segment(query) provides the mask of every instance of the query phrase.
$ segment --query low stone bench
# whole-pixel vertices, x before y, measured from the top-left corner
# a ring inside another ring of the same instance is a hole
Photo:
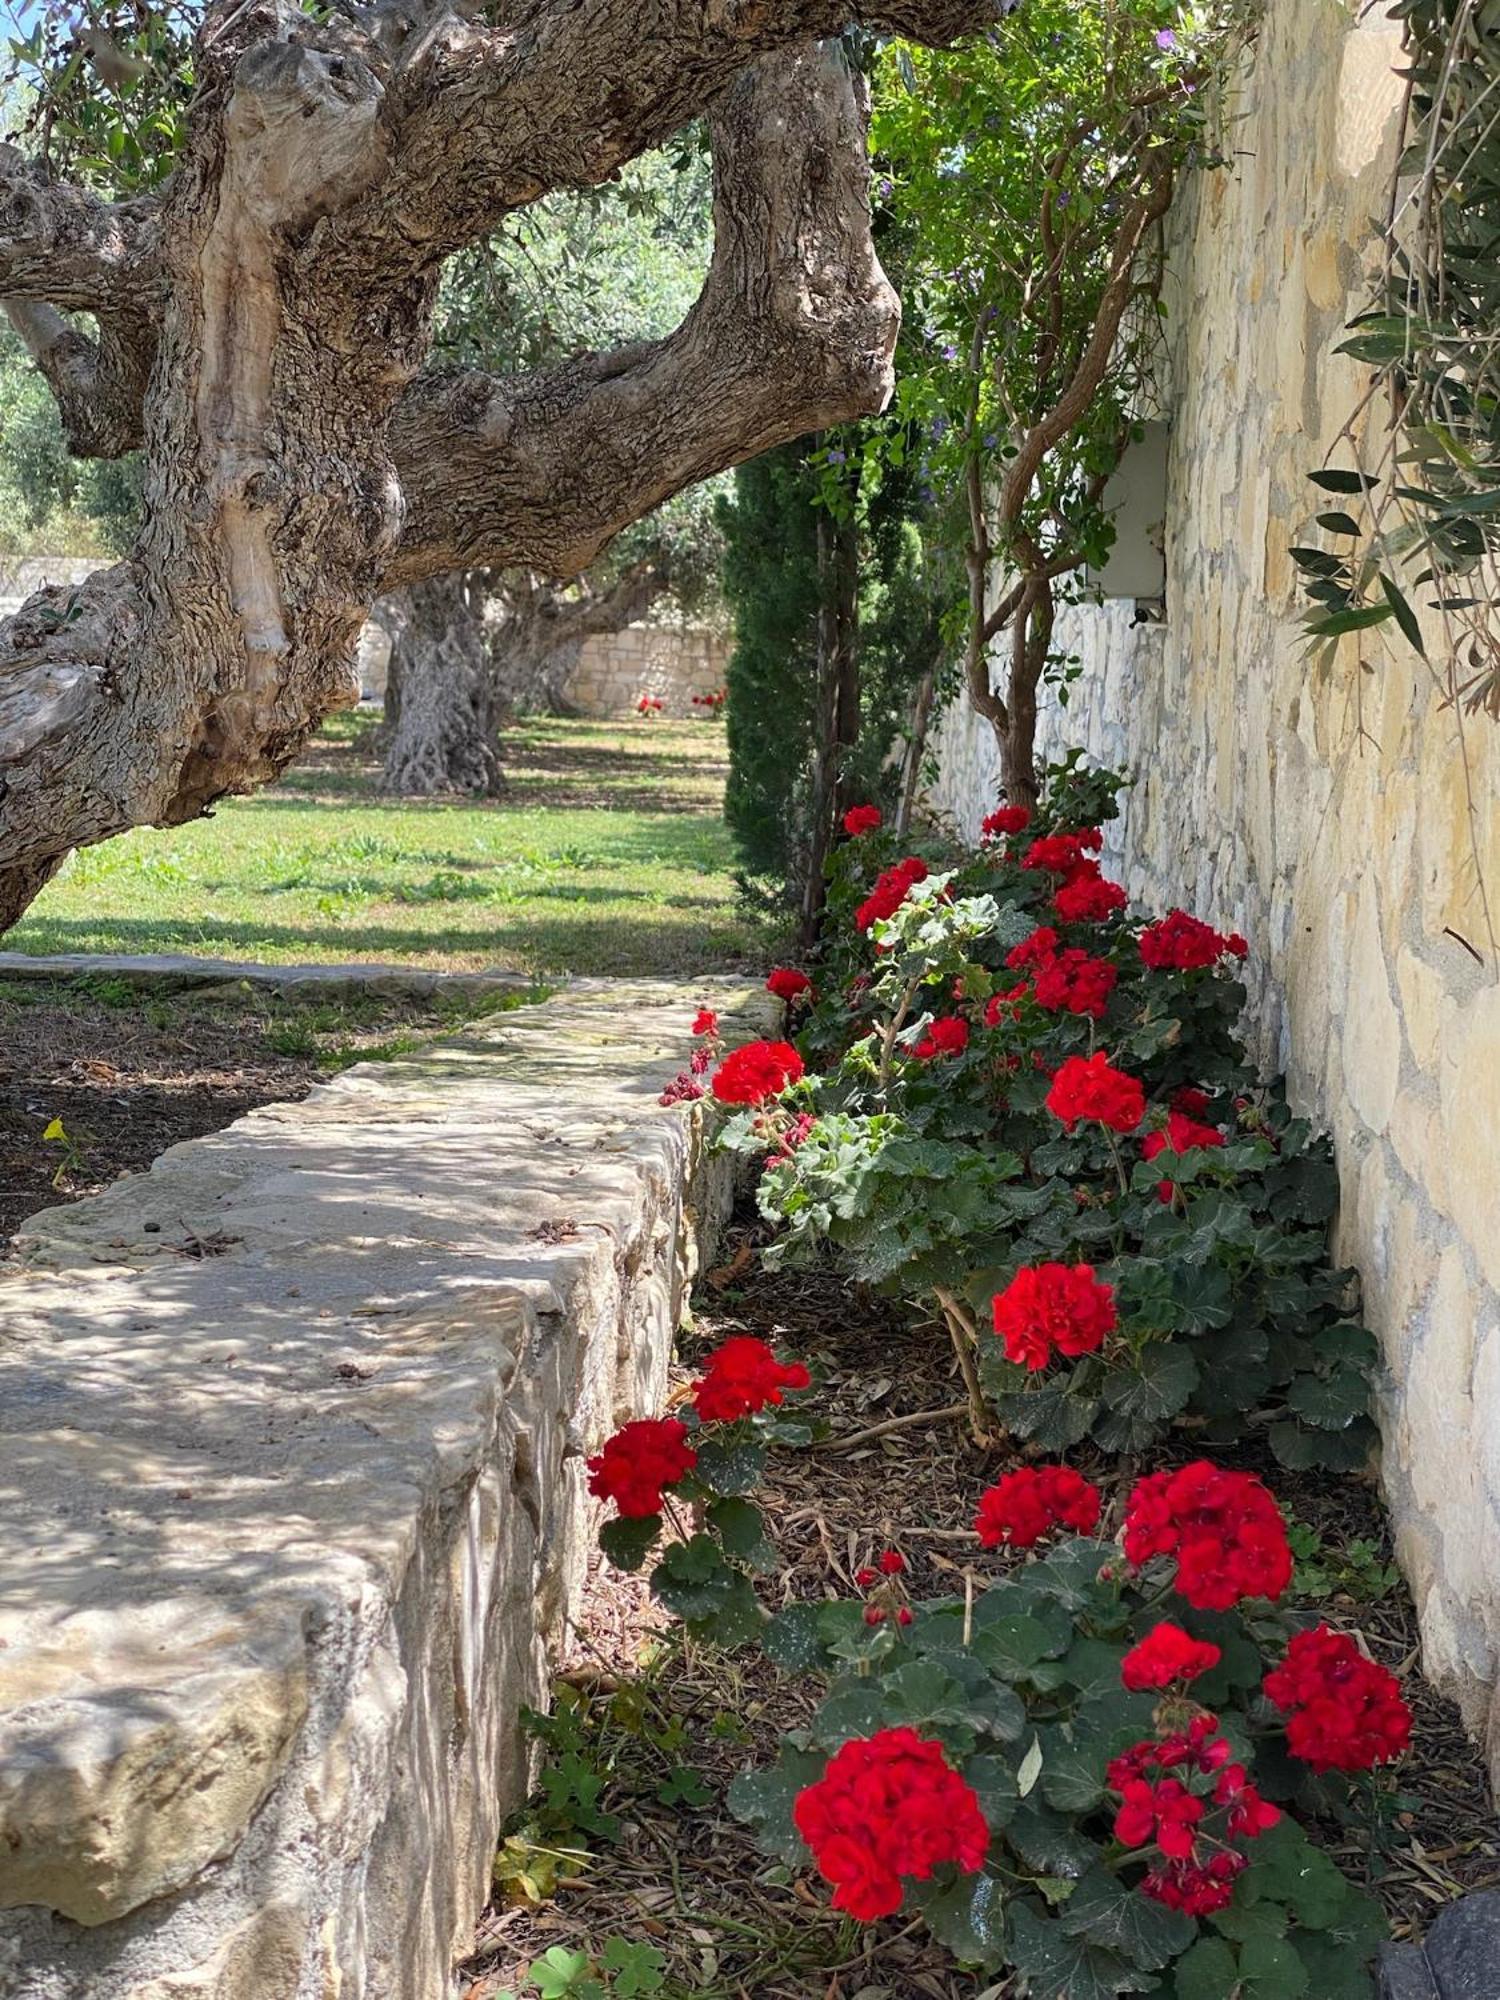
[[[764,997],[709,981],[699,988],[599,983],[469,1029],[412,1059],[352,1069],[299,1104],[266,1107],[222,1132],[178,1147],[97,1198],[33,1218],[0,1285],[0,1996],[35,2000],[439,2000],[486,1892],[497,1827],[527,1789],[518,1709],[544,1699],[548,1654],[579,1585],[588,1527],[582,1458],[615,1423],[656,1403],[692,1267],[728,1210],[728,1165],[703,1151],[697,1114],[655,1104],[688,1052],[690,1015],[700,996],[762,1033]]]

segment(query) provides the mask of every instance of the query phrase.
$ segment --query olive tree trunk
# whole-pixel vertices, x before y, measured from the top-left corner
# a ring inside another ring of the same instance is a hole
[[[144,524],[131,556],[76,588],[40,592],[0,630],[0,929],[17,917],[70,849],[143,824],[176,825],[277,777],[326,715],[357,700],[356,639],[377,595],[479,567],[577,575],[624,526],[683,488],[774,444],[884,405],[899,311],[870,244],[863,90],[827,38],[853,22],[940,41],[997,19],[1004,0],[561,0],[503,0],[493,24],[420,1],[309,15],[276,0],[215,0],[199,29],[185,148],[162,195],[109,204],[7,148],[0,152],[0,298],[53,390],[74,450],[104,457],[142,447]],[[531,374],[502,377],[426,366],[442,263],[554,188],[591,186],[706,113],[715,162],[715,252],[701,298],[675,333]]]
[[[486,579],[483,573],[459,573],[414,585],[395,602],[386,699],[386,724],[382,789],[396,795],[431,796],[449,793],[495,796],[504,788],[497,739],[499,723],[490,641],[484,616]]]

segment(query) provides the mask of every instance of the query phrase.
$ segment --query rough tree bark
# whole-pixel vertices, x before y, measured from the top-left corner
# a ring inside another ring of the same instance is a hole
[[[432,578],[408,588],[395,603],[386,700],[386,727],[382,788],[396,795],[425,797],[454,792],[496,797],[503,788],[490,638],[485,621],[486,574],[481,571]]]
[[[75,590],[42,592],[0,632],[0,929],[14,920],[70,849],[142,824],[176,825],[277,776],[326,714],[354,701],[356,636],[376,595],[455,570],[528,566],[558,576],[582,570],[617,531],[686,485],[802,432],[880,407],[889,392],[898,307],[870,245],[862,95],[836,51],[816,44],[854,21],[941,42],[998,18],[1005,0],[543,0],[501,0],[493,26],[417,0],[311,18],[276,0],[214,0],[196,39],[194,100],[183,154],[163,195],[111,206],[6,150],[0,157],[0,292],[58,397],[76,449],[110,453],[144,440],[144,527],[131,557]],[[511,379],[424,370],[441,262],[550,189],[593,185],[706,111],[714,150],[716,251],[701,299],[675,334]],[[97,339],[59,316],[94,314]]]
[[[504,787],[498,732],[518,712],[565,713],[564,689],[584,642],[593,635],[618,632],[644,615],[669,582],[664,567],[643,559],[607,588],[568,594],[533,572],[471,571],[430,579],[386,600],[393,633],[386,689],[382,789],[400,796],[429,796],[452,792],[496,796]]]

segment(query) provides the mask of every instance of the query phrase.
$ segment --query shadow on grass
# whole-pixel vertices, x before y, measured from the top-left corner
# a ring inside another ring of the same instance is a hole
[[[729,919],[717,924],[692,915],[633,916],[628,926],[610,918],[572,920],[550,915],[534,923],[508,918],[500,907],[495,920],[469,927],[418,929],[393,924],[322,923],[288,924],[217,921],[208,916],[178,921],[165,918],[34,918],[7,936],[7,946],[36,955],[77,952],[162,952],[255,960],[269,948],[278,962],[380,959],[482,958],[487,964],[529,971],[636,975],[709,972],[760,955],[753,932]]]

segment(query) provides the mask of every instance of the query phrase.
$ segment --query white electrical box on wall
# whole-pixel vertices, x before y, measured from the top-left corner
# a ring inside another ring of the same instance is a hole
[[[1116,532],[1115,543],[1103,568],[1086,570],[1088,589],[1099,597],[1159,603],[1165,597],[1165,563],[1164,546],[1169,426],[1165,421],[1153,420],[1142,423],[1142,435],[1128,444],[1103,496],[1103,506],[1113,516]]]

